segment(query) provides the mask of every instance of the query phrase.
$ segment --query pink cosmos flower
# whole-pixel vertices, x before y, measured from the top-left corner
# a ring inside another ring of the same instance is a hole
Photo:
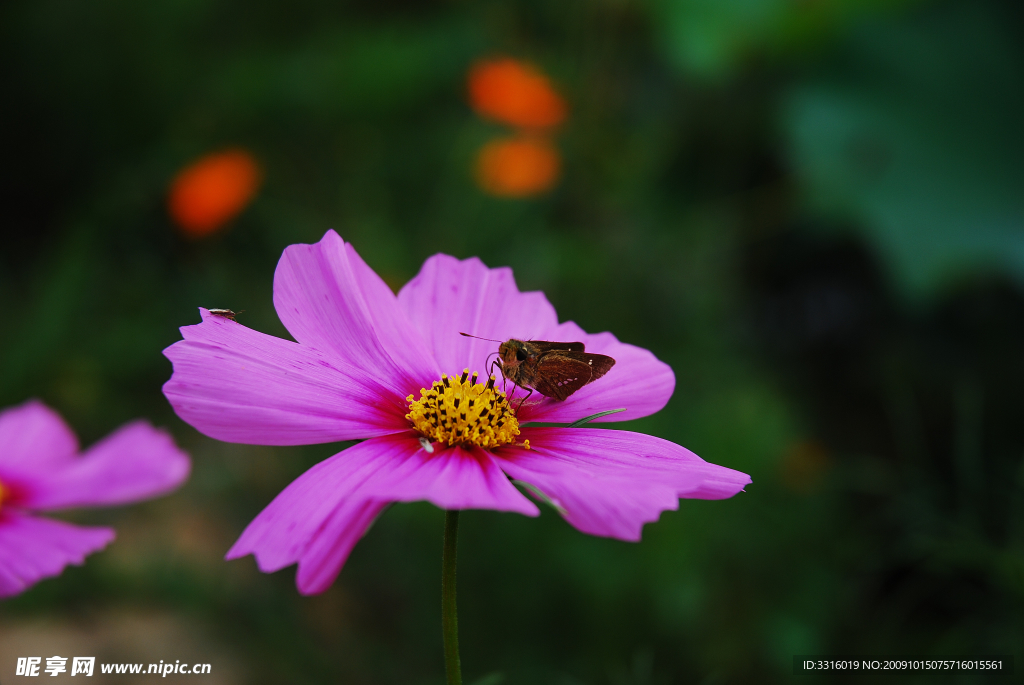
[[[58,414],[35,400],[0,412],[0,598],[16,595],[44,578],[59,575],[68,564],[81,565],[87,555],[102,549],[116,537],[111,528],[79,526],[33,515],[33,512],[82,507],[119,505],[144,500],[172,491],[187,478],[191,467],[188,456],[176,447],[169,435],[142,421],[130,422],[79,456],[77,439]]]
[[[272,337],[201,309],[202,323],[181,328],[183,339],[164,351],[175,368],[163,391],[180,417],[208,436],[233,443],[288,445],[364,440],[311,468],[287,487],[253,520],[226,556],[229,560],[253,553],[262,572],[271,572],[298,563],[297,586],[304,595],[322,592],[332,584],[352,549],[377,515],[391,502],[425,500],[445,509],[492,509],[536,516],[540,511],[509,479],[523,482],[554,504],[569,523],[585,533],[638,541],[643,524],[678,506],[679,497],[713,499],[730,497],[751,481],[746,474],[705,462],[677,444],[644,434],[588,428],[527,427],[526,422],[571,422],[606,410],[624,408],[626,412],[596,419],[638,418],[661,410],[675,389],[672,370],[647,350],[620,342],[610,333],[588,334],[571,322],[559,323],[554,309],[541,292],[519,292],[509,268],[489,269],[476,258],[460,261],[444,254],[431,257],[397,296],[334,231],[315,244],[287,247],[274,275],[274,303],[280,319],[298,343]],[[612,356],[617,362],[607,375],[560,402],[536,395],[514,414],[499,387],[483,382],[487,356],[498,348],[496,343],[459,336],[462,331],[502,341],[509,338],[584,342],[587,351]]]

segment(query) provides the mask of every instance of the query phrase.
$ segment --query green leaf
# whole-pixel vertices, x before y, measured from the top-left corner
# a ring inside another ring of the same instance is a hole
[[[570,428],[579,427],[589,422],[601,417],[612,414],[626,411],[626,408],[619,408],[598,413],[584,418],[569,424],[565,427]]]
[[[1024,115],[1024,79],[1018,67],[1023,52],[994,12],[969,4],[936,12],[903,25],[881,24],[868,26],[853,36],[829,71],[811,78],[790,93],[783,114],[790,142],[789,157],[800,181],[807,208],[814,216],[828,219],[815,225],[827,230],[838,228],[860,232],[878,248],[900,287],[912,298],[944,291],[950,282],[1002,269],[1024,283],[1024,173],[1020,161],[1024,151],[1018,125]]]
[[[536,487],[528,483],[514,479],[511,480],[513,484],[521,487],[526,490],[537,499],[550,506],[564,516],[567,513],[565,509],[553,501],[544,493]]]

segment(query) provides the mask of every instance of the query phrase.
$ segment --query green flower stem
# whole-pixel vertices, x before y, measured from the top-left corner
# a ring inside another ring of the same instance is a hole
[[[448,685],[462,685],[461,667],[458,643],[458,627],[456,597],[456,575],[459,511],[445,511],[445,526],[442,562],[442,623],[445,663]]]

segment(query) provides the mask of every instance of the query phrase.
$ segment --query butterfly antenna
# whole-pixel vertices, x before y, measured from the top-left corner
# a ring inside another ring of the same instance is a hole
[[[473,335],[462,332],[460,332],[460,335],[467,337],[479,339],[488,341],[501,343],[503,341],[485,338],[478,336]]]

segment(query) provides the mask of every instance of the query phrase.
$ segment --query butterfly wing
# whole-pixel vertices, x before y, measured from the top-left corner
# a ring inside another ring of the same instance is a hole
[[[538,341],[528,341],[530,345],[534,347],[540,353],[545,353],[555,351],[561,351],[582,352],[586,349],[584,343],[580,342],[560,342]]]
[[[553,352],[559,353],[560,357],[565,357],[586,363],[591,369],[591,379],[587,382],[592,382],[604,376],[615,364],[614,358],[604,355],[584,352],[585,347],[583,342],[563,342],[529,341],[530,345],[543,355]]]
[[[562,401],[592,380],[592,366],[585,361],[574,357],[585,353],[548,353],[541,357],[538,363],[538,371],[533,388],[543,395]]]
[[[589,382],[592,382],[604,376],[616,363],[614,358],[605,355],[597,354],[584,353],[579,355],[588,363],[592,370],[592,375]]]

